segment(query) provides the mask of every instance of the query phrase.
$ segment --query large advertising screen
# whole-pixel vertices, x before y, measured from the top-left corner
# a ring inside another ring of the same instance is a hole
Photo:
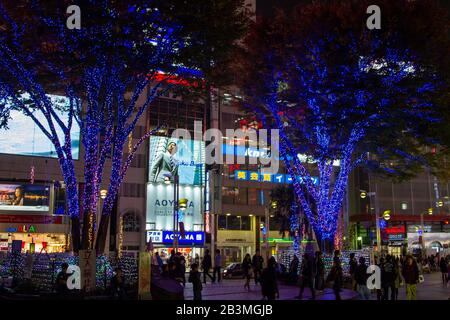
[[[165,137],[153,136],[150,139],[149,175],[149,182],[162,183],[165,181],[166,177],[172,181],[174,176],[178,175],[180,184],[202,186],[205,179],[205,145],[203,141],[177,139]]]
[[[56,158],[57,156],[52,143],[48,138],[40,129],[31,118],[16,110],[10,112],[10,118],[7,125],[9,129],[0,129],[0,153],[4,154],[8,154],[32,156],[51,157]],[[58,106],[54,111],[67,126],[68,120],[68,114],[58,110],[66,110],[69,102],[68,98],[63,96],[49,95],[53,105]],[[80,128],[75,120],[72,125],[71,136],[73,159],[79,159]],[[34,115],[45,128],[48,129],[47,121],[41,112],[35,112]],[[62,143],[64,135],[60,127],[54,122],[56,131]]]
[[[0,184],[0,211],[30,211],[49,212],[49,204],[50,190],[49,186],[42,185],[20,184]]]
[[[153,230],[173,230],[173,219],[174,215],[173,211],[174,199],[174,189],[173,184],[169,185],[157,183],[149,183],[147,186],[147,224],[151,224]],[[180,211],[179,218],[179,222],[183,222],[186,231],[196,231],[203,230],[202,200],[202,186],[179,185],[179,199],[185,198],[188,199],[187,207],[185,211]]]

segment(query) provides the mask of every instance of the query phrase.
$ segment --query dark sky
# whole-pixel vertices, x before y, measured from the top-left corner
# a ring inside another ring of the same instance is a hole
[[[278,8],[287,9],[293,8],[296,5],[302,3],[307,3],[313,1],[311,0],[256,0],[256,14],[259,16],[270,16],[275,12],[274,8]]]
[[[290,9],[301,3],[308,3],[314,0],[256,0],[256,14],[264,16],[271,16],[275,12],[274,8],[280,8],[289,10]],[[450,11],[450,0],[440,0],[439,2],[446,8]]]

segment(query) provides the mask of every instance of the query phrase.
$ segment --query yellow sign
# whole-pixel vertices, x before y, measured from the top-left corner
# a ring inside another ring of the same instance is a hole
[[[139,252],[139,284],[138,291],[139,299],[150,299],[151,279],[151,253],[147,252]]]
[[[251,172],[250,175],[250,180],[253,181],[259,181],[259,174],[256,172]]]

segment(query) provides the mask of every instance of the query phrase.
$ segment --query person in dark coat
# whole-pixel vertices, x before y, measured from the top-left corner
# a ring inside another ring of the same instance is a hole
[[[257,249],[252,259],[252,263],[254,276],[255,284],[257,284],[261,275],[263,268],[264,259],[263,258],[260,254],[260,250],[258,249]]]
[[[299,260],[297,256],[295,254],[290,264],[289,268],[289,272],[288,283],[296,284],[298,280],[298,272]]]
[[[395,300],[395,279],[396,277],[395,270],[394,266],[392,262],[392,256],[388,255],[386,256],[386,260],[384,263],[381,267],[381,281],[383,289],[383,300],[387,300],[389,295],[389,288],[391,291],[391,300]]]
[[[251,277],[252,263],[251,257],[250,254],[246,254],[246,255],[243,260],[242,264],[242,268],[244,276],[246,280],[245,284],[244,285],[244,289],[246,289],[250,290],[250,285],[249,285]]]
[[[205,254],[202,261],[203,277],[203,281],[206,285],[206,276],[208,276],[211,280],[213,283],[213,277],[209,274],[209,270],[210,270],[212,265],[212,261],[210,253],[208,249],[206,249]]]
[[[111,280],[111,285],[113,298],[119,298],[117,299],[121,300],[125,298],[125,282],[123,273],[121,269],[117,268],[114,276]]]
[[[362,300],[369,300],[370,298],[370,292],[367,286],[367,280],[369,276],[367,273],[368,266],[366,265],[364,257],[360,257],[359,260],[359,264],[356,268],[354,274],[354,278],[356,282],[357,286],[357,291],[359,294],[359,298]]]
[[[416,300],[416,288],[417,284],[419,281],[419,271],[417,263],[415,262],[413,257],[412,256],[408,256],[406,260],[406,263],[404,268],[403,269],[403,276],[405,281],[406,287],[407,296],[407,300]]]
[[[70,266],[66,263],[62,263],[62,270],[57,274],[56,281],[56,292],[63,295],[67,294],[69,290],[67,286],[67,281],[69,277],[72,274],[67,273],[68,267]]]
[[[193,300],[202,300],[202,295],[201,293],[203,288],[202,285],[200,273],[198,270],[198,265],[195,263],[191,265],[191,270],[189,276],[188,281],[193,284],[193,290],[194,296]]]
[[[333,282],[333,291],[337,300],[341,300],[340,292],[342,287],[343,281],[343,273],[341,263],[339,257],[335,255],[333,259],[333,265],[327,278],[327,282]]]
[[[445,257],[441,257],[439,265],[440,266],[440,270],[442,274],[442,279],[443,285],[446,285],[448,281],[447,275],[448,276],[447,264],[444,258]]]
[[[267,298],[267,300],[275,300],[277,296],[279,299],[279,293],[277,281],[276,267],[277,263],[274,257],[271,257],[268,262],[268,267],[263,270],[261,274],[261,285],[263,298]]]
[[[315,266],[316,273],[315,278],[315,289],[319,291],[323,291],[324,287],[325,279],[324,280],[325,274],[325,266],[322,257],[322,252],[318,251],[316,253],[314,262]]]
[[[299,296],[295,298],[302,299],[303,294],[305,286],[307,286],[311,291],[312,296],[312,300],[315,300],[315,292],[313,284],[313,280],[315,275],[313,273],[313,262],[308,253],[304,253],[301,269],[301,277],[302,275],[300,290]]]
[[[355,273],[357,266],[357,261],[355,257],[355,253],[350,253],[349,269],[349,273],[351,277],[352,281],[352,290],[356,291],[356,286]]]

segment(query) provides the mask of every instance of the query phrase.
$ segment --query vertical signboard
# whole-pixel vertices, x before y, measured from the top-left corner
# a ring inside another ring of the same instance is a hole
[[[138,294],[140,299],[149,299],[150,297],[151,274],[151,252],[140,252],[139,257],[139,281]]]
[[[96,284],[96,258],[95,251],[91,250],[79,250],[79,264],[81,276],[81,289],[87,292],[95,290]]]

